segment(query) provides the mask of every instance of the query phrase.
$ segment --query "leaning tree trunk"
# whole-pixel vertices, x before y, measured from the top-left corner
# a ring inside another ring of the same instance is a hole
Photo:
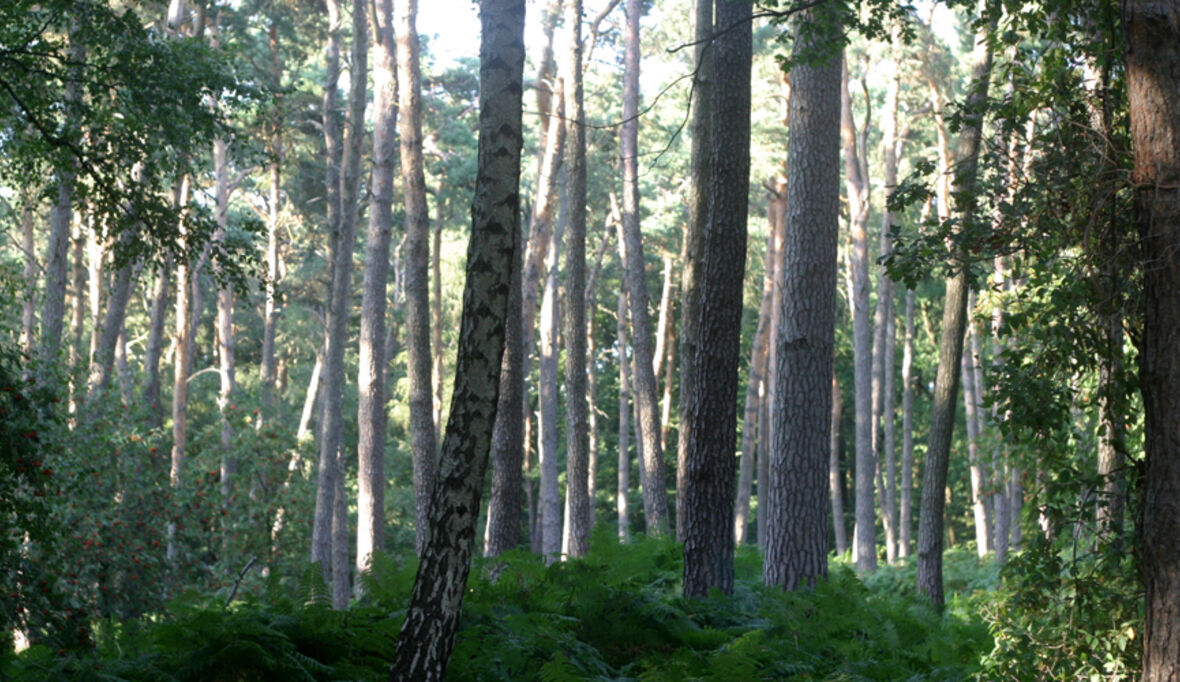
[[[418,553],[425,547],[425,529],[429,515],[430,500],[437,468],[437,436],[433,415],[429,287],[429,217],[426,199],[422,145],[422,109],[418,35],[416,25],[418,0],[397,0],[397,51],[400,118],[399,127],[406,230],[407,279],[406,284],[406,310],[410,422]]]
[[[1176,23],[1180,8],[1175,0],[1131,0],[1124,5],[1128,92],[1134,160],[1132,176],[1143,259],[1145,311],[1140,352],[1141,388],[1144,402],[1146,463],[1140,525],[1139,562],[1146,592],[1143,682],[1180,679],[1180,442],[1175,435],[1180,431],[1180,307],[1180,263],[1175,256],[1180,239],[1180,24]]]
[[[763,582],[791,590],[812,585],[827,572],[828,534],[828,504],[825,480],[828,474],[836,296],[837,239],[839,224],[839,137],[841,53],[829,48],[817,62],[805,61],[793,67],[788,152],[787,218],[777,359],[778,366],[771,460],[765,488],[771,515],[758,521],[767,524]],[[817,49],[816,43],[797,30],[796,54]],[[812,11],[812,16],[831,20],[838,28],[840,22],[822,5]]]
[[[384,497],[386,481],[384,472],[385,458],[386,409],[385,370],[386,303],[391,239],[392,235],[397,116],[396,46],[394,42],[392,0],[380,0],[375,4],[374,25],[377,53],[373,75],[374,87],[374,114],[372,192],[366,241],[358,370],[358,468],[356,569],[358,573],[369,569],[373,554],[384,549],[385,520]],[[360,597],[363,582],[358,580],[354,589]]]
[[[694,383],[699,324],[699,284],[702,261],[703,236],[708,219],[709,190],[711,177],[710,141],[713,68],[712,55],[714,0],[694,0],[693,11],[694,60],[695,67],[691,100],[691,172],[689,194],[689,219],[685,222],[681,287],[680,385],[678,430],[676,531],[678,541],[685,541],[687,507],[683,504],[687,479],[687,455],[689,447],[691,388]]]
[[[955,272],[947,281],[933,405],[920,506],[918,548],[917,589],[938,606],[944,603],[942,564],[946,480],[953,432],[966,318],[969,275],[967,264],[957,252],[952,255]],[[971,218],[974,209],[978,154],[982,130],[982,110],[987,98],[992,59],[991,37],[996,21],[994,17],[980,26],[976,35],[969,95],[965,110],[970,113],[965,119],[956,156],[958,165],[953,177],[955,213],[962,220]]]
[[[472,210],[472,227],[454,390],[425,545],[390,674],[390,680],[443,680],[458,624],[475,538],[476,524],[495,420],[514,258],[519,241],[519,189],[523,60],[524,0],[481,0],[482,21],[479,166]]]

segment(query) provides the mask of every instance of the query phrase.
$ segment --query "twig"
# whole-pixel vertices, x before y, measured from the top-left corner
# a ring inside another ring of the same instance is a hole
[[[235,597],[240,585],[246,574],[256,561],[256,557],[251,557],[251,558],[240,572],[231,591],[226,600],[225,605],[228,607]]]

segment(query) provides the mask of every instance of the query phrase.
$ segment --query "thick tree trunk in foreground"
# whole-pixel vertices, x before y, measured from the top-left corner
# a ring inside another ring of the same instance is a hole
[[[942,561],[946,481],[959,384],[968,298],[968,267],[956,252],[955,273],[947,280],[933,407],[927,453],[924,469],[919,522],[917,584],[918,591],[928,596],[935,605],[944,604]],[[995,25],[994,15],[990,22],[980,26],[976,34],[969,94],[965,111],[973,112],[966,117],[960,135],[953,185],[954,211],[961,220],[970,219],[974,210],[978,154],[982,129],[982,103],[986,101],[992,58],[990,35]]]
[[[1175,256],[1180,239],[1180,26],[1177,22],[1180,6],[1175,0],[1130,0],[1124,7],[1128,91],[1134,158],[1132,181],[1135,191],[1137,219],[1143,252],[1145,314],[1140,355],[1141,386],[1146,416],[1145,434],[1146,468],[1143,491],[1139,561],[1146,592],[1143,682],[1180,680],[1180,438],[1180,305],[1180,263]]]
[[[454,390],[425,545],[390,675],[391,680],[431,681],[444,679],[459,619],[474,543],[480,500],[495,421],[514,255],[519,243],[519,186],[521,134],[521,98],[524,54],[523,35],[525,4],[523,0],[482,0],[482,21],[479,168],[472,210],[472,228]]]
[[[687,455],[689,446],[691,391],[685,389],[695,384],[695,366],[699,329],[699,284],[702,259],[703,237],[708,218],[709,189],[711,176],[711,116],[713,77],[712,54],[714,0],[695,0],[693,13],[694,57],[695,68],[691,101],[692,119],[690,124],[691,140],[691,171],[689,197],[689,218],[685,225],[681,287],[680,384],[678,432],[676,530],[678,541],[684,542],[685,536],[687,509],[684,503],[687,478]]]
[[[406,288],[406,312],[409,389],[409,403],[418,553],[425,547],[425,529],[429,516],[429,507],[437,466],[437,435],[433,415],[432,369],[429,288],[429,246],[430,228],[425,186],[422,144],[422,109],[418,35],[416,25],[418,0],[396,0],[397,16],[397,49],[400,150],[405,210],[407,275]]]
[[[396,48],[394,41],[392,0],[379,0],[375,5],[376,58],[374,72],[374,115],[372,187],[366,241],[358,369],[358,409],[357,538],[355,566],[358,573],[368,569],[374,552],[384,550],[385,514],[384,508],[386,411],[385,370],[386,302],[393,217],[392,213],[396,152],[397,103]],[[356,593],[360,596],[362,581],[356,582]]]
[[[839,137],[841,53],[829,51],[819,63],[803,62],[792,69],[788,158],[787,215],[779,336],[777,343],[776,403],[773,407],[774,437],[766,490],[771,515],[758,521],[767,524],[763,582],[792,590],[812,585],[827,572],[828,534],[828,505],[826,481],[829,457],[836,291],[837,241],[839,217]],[[796,39],[796,52],[816,49],[814,42]]]
[[[735,461],[738,381],[742,302],[746,255],[749,181],[752,38],[750,0],[728,0],[717,5],[717,24],[732,28],[714,40],[714,77],[710,158],[713,176],[709,198],[709,219],[703,236],[698,339],[689,415],[691,424],[687,459],[684,571],[684,595],[704,598],[713,587],[728,595],[733,590]]]

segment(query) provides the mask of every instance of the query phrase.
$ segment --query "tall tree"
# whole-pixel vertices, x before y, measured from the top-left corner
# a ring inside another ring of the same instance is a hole
[[[373,34],[375,38],[376,56],[373,74],[374,90],[373,164],[369,216],[366,240],[358,370],[358,412],[357,537],[356,568],[358,572],[368,569],[374,552],[384,550],[385,514],[384,507],[385,477],[384,473],[386,418],[385,364],[386,306],[392,223],[398,109],[397,102],[396,50],[393,27],[393,0],[379,0],[375,5]],[[363,582],[357,580],[356,587],[358,594]]]
[[[1180,425],[1180,316],[1180,266],[1175,257],[1176,244],[1180,244],[1180,23],[1180,7],[1176,1],[1131,0],[1123,6],[1128,94],[1134,161],[1131,179],[1135,192],[1136,217],[1142,248],[1145,308],[1140,355],[1140,382],[1145,408],[1146,470],[1144,474],[1139,562],[1146,592],[1143,682],[1180,679],[1180,518],[1180,444],[1175,437]]]
[[[626,321],[627,315],[626,296],[621,286],[618,293],[616,314],[617,326],[617,347],[619,370],[618,415],[618,453],[616,503],[619,541],[625,544],[630,541],[630,520],[628,500],[630,485],[630,424],[631,400],[629,363],[627,359],[628,338]]]
[[[638,426],[642,444],[644,476],[643,496],[646,530],[649,535],[661,535],[667,532],[667,508],[657,384],[654,366],[654,342],[648,304],[649,299],[640,221],[638,130],[640,58],[640,19],[642,12],[642,0],[626,0],[626,13],[623,88],[623,120],[619,146],[623,172],[621,251],[624,259],[624,275],[628,292],[633,346],[633,376],[639,419]]]
[[[688,415],[691,422],[687,458],[684,575],[684,595],[703,598],[714,587],[728,594],[733,590],[733,509],[738,377],[743,280],[745,270],[748,208],[752,46],[751,1],[737,0],[718,3],[715,23],[728,29],[714,39],[710,163],[713,171],[709,189],[709,218],[703,238],[699,304],[699,331]]]
[[[496,413],[514,256],[519,242],[519,191],[525,0],[481,0],[480,135],[478,172],[472,210],[472,236],[469,251],[455,384],[426,542],[390,674],[390,680],[443,680],[454,642],[474,544],[476,524]]]
[[[872,350],[872,325],[870,317],[870,292],[868,238],[867,229],[870,212],[870,182],[865,144],[869,125],[867,116],[863,129],[858,130],[853,117],[847,66],[845,62],[842,72],[841,97],[841,133],[849,214],[850,242],[850,286],[849,299],[852,307],[854,347],[855,445],[855,512],[854,551],[858,572],[876,571],[876,518],[874,502],[874,480],[877,464],[873,449]]]
[[[549,244],[547,248],[545,286],[541,304],[538,401],[539,405],[538,434],[538,455],[540,474],[539,507],[538,511],[541,541],[541,552],[548,562],[557,559],[561,551],[562,535],[562,510],[559,483],[557,414],[558,410],[557,390],[558,386],[559,264],[559,253],[565,222],[563,218],[549,231]]]
[[[284,160],[282,95],[278,95],[271,115],[268,148],[269,153],[268,172],[270,185],[268,197],[266,271],[261,368],[260,366],[262,407],[259,427],[265,420],[274,418],[276,371],[275,344],[278,310],[277,286],[280,273],[279,238],[279,220],[281,213],[281,195],[282,164]],[[279,19],[271,17],[268,32],[268,47],[271,59],[271,73],[272,87],[281,90],[284,66],[279,47]]]
[[[832,382],[832,403],[829,454],[829,485],[836,554],[843,555],[848,549],[848,540],[844,517],[843,493],[841,482],[840,457],[840,423],[842,415],[842,400],[837,376],[833,373]]]
[[[770,509],[763,569],[764,583],[792,589],[811,585],[827,572],[828,504],[825,481],[828,471],[835,317],[839,182],[841,53],[830,48],[817,32],[817,24],[839,31],[839,23],[828,6],[822,5],[801,16],[794,41],[788,147],[787,222],[779,336],[777,340],[777,388],[774,409],[774,437],[766,492]]]
[[[582,0],[567,0],[565,18],[568,35],[567,54],[562,66],[562,77],[569,100],[567,109],[571,125],[566,141],[568,216],[566,232],[566,264],[564,279],[567,293],[563,329],[565,342],[567,493],[569,500],[569,525],[565,528],[569,543],[562,543],[569,557],[582,557],[589,548],[588,446],[585,360],[586,356],[586,317],[583,293],[585,285],[586,203],[586,142],[582,66]]]
[[[691,101],[692,118],[690,123],[691,143],[691,172],[689,188],[689,216],[684,228],[681,291],[680,379],[681,389],[678,408],[677,501],[676,514],[677,540],[683,542],[685,538],[687,508],[684,503],[687,478],[687,457],[691,424],[689,415],[691,394],[683,388],[694,384],[699,321],[699,285],[703,236],[708,218],[709,185],[711,176],[710,153],[712,86],[712,38],[714,22],[714,0],[694,0],[692,17],[694,49],[694,68]]]
[[[419,42],[416,23],[418,0],[396,0],[397,15],[397,53],[400,150],[406,227],[406,313],[409,386],[409,404],[417,534],[417,548],[420,554],[424,547],[430,500],[437,468],[437,437],[433,414],[429,289],[429,215],[427,207],[423,157],[421,79],[419,60]]]
[[[914,392],[913,387],[914,321],[915,293],[913,289],[906,289],[903,352],[901,373],[902,385],[902,447],[899,516],[898,558],[909,557],[911,544],[913,481],[913,408]]]
[[[957,249],[952,249],[951,275],[947,279],[931,422],[923,478],[919,520],[917,588],[937,605],[944,604],[942,565],[946,481],[959,384],[969,284],[969,266]],[[975,36],[969,92],[964,109],[964,123],[960,133],[952,182],[954,210],[960,220],[972,219],[976,200],[975,189],[984,104],[987,100],[992,62],[992,33],[997,21],[993,12],[980,24]],[[983,0],[979,4],[982,16],[987,11],[987,3]]]

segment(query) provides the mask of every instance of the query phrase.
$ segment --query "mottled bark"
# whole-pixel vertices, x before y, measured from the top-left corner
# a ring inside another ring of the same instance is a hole
[[[699,282],[702,259],[703,236],[708,219],[709,188],[711,179],[711,113],[713,78],[712,47],[714,0],[693,0],[694,71],[691,104],[692,117],[690,124],[691,148],[689,198],[689,217],[685,224],[681,286],[680,385],[678,425],[676,533],[678,541],[684,542],[685,536],[687,509],[683,502],[687,480],[687,455],[689,447],[691,391],[685,389],[695,383],[695,357],[697,352],[699,321]]]
[[[523,34],[525,4],[523,0],[481,0],[482,20],[479,167],[472,210],[472,228],[454,390],[425,545],[390,675],[390,680],[443,680],[458,624],[475,538],[476,524],[495,419],[514,257],[519,241],[519,186],[521,133],[521,97],[524,53]]]
[[[422,142],[422,107],[418,36],[416,24],[418,0],[396,0],[396,20],[400,149],[406,228],[406,310],[410,427],[413,460],[417,549],[420,554],[425,546],[425,529],[429,514],[430,499],[437,468],[437,434],[433,414],[429,286],[429,250],[430,224],[426,196]]]
[[[837,240],[839,217],[839,135],[841,54],[829,52],[817,62],[803,61],[792,68],[788,152],[787,223],[781,303],[781,319],[777,349],[776,402],[774,406],[774,439],[766,491],[770,508],[763,571],[764,583],[790,589],[810,586],[827,573],[829,500],[826,482],[829,456],[836,290]],[[795,54],[816,49],[816,41],[796,33]],[[825,6],[811,12],[829,11]]]
[[[1180,239],[1180,25],[1177,21],[1180,10],[1175,0],[1131,0],[1123,6],[1126,48],[1126,70],[1134,161],[1132,175],[1144,273],[1144,317],[1140,355],[1140,384],[1144,400],[1146,462],[1140,524],[1139,563],[1146,591],[1143,682],[1180,679],[1180,438],[1180,276],[1180,263],[1175,256]]]
[[[957,253],[952,253],[954,271],[947,281],[929,439],[924,469],[919,521],[917,589],[938,606],[944,603],[942,563],[946,479],[953,432],[966,318],[969,273],[967,265]],[[962,220],[973,219],[978,156],[982,127],[982,105],[987,99],[992,60],[991,34],[996,20],[994,15],[977,29],[969,91],[956,157],[956,167],[953,174],[954,213]]]
[[[392,236],[397,116],[396,46],[394,42],[392,0],[379,0],[374,7],[375,64],[373,73],[374,97],[371,195],[366,240],[358,366],[358,468],[356,569],[358,573],[369,569],[374,553],[384,549],[385,522],[384,497],[386,483],[384,445],[387,420],[385,378],[385,351],[387,292],[391,242]],[[361,596],[362,582],[356,581],[355,592]]]

